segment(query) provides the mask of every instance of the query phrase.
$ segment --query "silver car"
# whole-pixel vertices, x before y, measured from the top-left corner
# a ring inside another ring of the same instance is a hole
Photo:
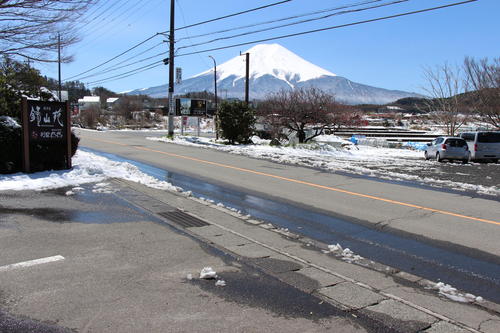
[[[500,160],[500,131],[479,131],[477,132],[473,132],[461,133],[460,136],[462,138],[466,141],[469,147],[470,153],[470,161],[490,161],[496,163]]]
[[[426,160],[434,158],[439,162],[443,162],[443,160],[459,160],[463,162],[463,163],[467,163],[469,159],[469,151],[467,143],[465,140],[459,137],[438,137],[431,142],[427,144],[424,154]]]

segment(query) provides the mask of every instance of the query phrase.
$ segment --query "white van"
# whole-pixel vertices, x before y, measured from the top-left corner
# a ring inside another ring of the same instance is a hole
[[[491,161],[497,164],[500,158],[500,131],[479,131],[477,132],[471,132],[461,133],[460,136],[462,138],[467,142],[469,148],[470,154],[469,161]]]

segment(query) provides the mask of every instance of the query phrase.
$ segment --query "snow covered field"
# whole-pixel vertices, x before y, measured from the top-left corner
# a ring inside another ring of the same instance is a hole
[[[222,143],[209,138],[189,136],[176,136],[173,141],[163,137],[150,137],[146,139],[218,150],[230,153],[271,160],[280,163],[292,164],[328,170],[334,172],[345,172],[391,180],[410,181],[422,184],[464,191],[469,191],[496,196],[500,195],[500,180],[498,176],[500,172],[500,164],[489,164],[485,167],[475,163],[466,165],[454,163],[440,163],[433,161],[426,161],[423,156],[423,152],[409,149],[384,148],[367,146],[357,146],[336,136],[331,135],[317,137],[318,143],[288,147],[275,147],[269,146],[269,140],[261,140],[255,136],[252,140],[255,144],[251,145],[233,146]],[[489,172],[497,176],[496,181],[491,176],[483,182],[475,184],[472,175],[482,168],[489,168]]]

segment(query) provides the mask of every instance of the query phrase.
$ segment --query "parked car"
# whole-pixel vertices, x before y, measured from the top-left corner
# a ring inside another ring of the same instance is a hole
[[[469,155],[470,155],[467,143],[465,140],[459,137],[438,137],[431,142],[427,144],[424,154],[426,160],[434,158],[439,162],[443,162],[443,160],[459,160],[466,164],[469,160]]]
[[[476,132],[471,132],[461,133],[460,136],[462,138],[467,142],[469,148],[470,154],[470,161],[490,161],[498,164],[500,157],[500,131],[478,131]]]

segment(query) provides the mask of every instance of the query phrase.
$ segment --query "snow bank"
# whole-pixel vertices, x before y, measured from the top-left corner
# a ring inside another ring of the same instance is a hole
[[[24,174],[4,175],[0,176],[0,190],[35,190],[40,191],[50,189],[72,186],[76,186],[82,184],[95,182],[100,183],[110,178],[119,178],[143,184],[155,188],[180,192],[182,189],[167,182],[158,180],[141,172],[137,167],[127,163],[113,161],[103,157],[87,152],[81,151],[77,151],[73,158],[73,169],[69,170],[40,172],[31,174]],[[102,184],[94,188],[95,192],[102,192],[108,190]]]

